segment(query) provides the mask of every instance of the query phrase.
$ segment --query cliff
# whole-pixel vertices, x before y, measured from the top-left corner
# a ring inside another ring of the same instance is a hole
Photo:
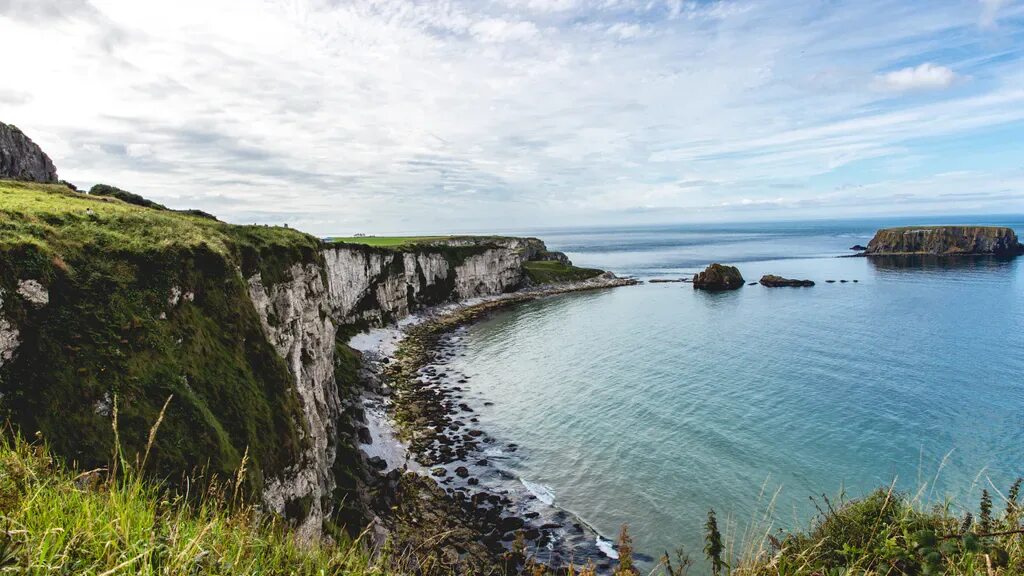
[[[1001,256],[1014,255],[1024,252],[1024,247],[1020,244],[1014,231],[1006,227],[972,226],[917,226],[884,229],[877,231],[864,252],[865,256],[898,255],[934,255],[938,256],[959,255],[997,255]]]
[[[116,406],[120,438],[128,455],[141,451],[164,402],[173,396],[146,468],[172,482],[200,466],[224,478],[233,475],[247,453],[248,490],[268,509],[289,518],[304,538],[318,534],[346,496],[338,479],[362,465],[346,434],[357,407],[351,374],[345,344],[353,329],[396,320],[424,306],[511,291],[529,282],[523,265],[548,252],[540,240],[529,238],[458,238],[391,249],[327,242],[287,228],[229,225],[208,218],[127,203],[115,198],[76,193],[63,186],[0,181],[0,319],[0,415],[30,435],[39,430],[55,452],[87,468],[107,464],[115,438],[110,424]]]
[[[15,126],[0,122],[0,178],[8,178],[17,180],[50,183],[57,183],[57,173],[54,165],[48,156],[29,138]]]

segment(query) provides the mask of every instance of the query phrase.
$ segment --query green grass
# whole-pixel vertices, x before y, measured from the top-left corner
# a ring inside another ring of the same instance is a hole
[[[69,468],[53,458],[43,444],[30,444],[17,437],[0,442],[0,574],[184,575],[191,574],[248,575],[381,575],[391,573],[383,567],[383,556],[374,560],[361,543],[342,540],[336,544],[297,542],[281,522],[242,502],[236,495],[237,480],[231,478],[192,493],[178,492],[147,481],[123,460],[117,472],[106,470],[84,471]]]
[[[556,261],[532,261],[524,263],[523,267],[528,277],[533,283],[538,285],[565,282],[580,281],[595,277],[603,273],[602,270],[569,266]]]
[[[173,479],[200,466],[220,475],[233,473],[248,448],[251,488],[259,489],[265,474],[277,473],[296,459],[305,442],[296,426],[301,410],[287,365],[267,341],[247,291],[246,278],[259,272],[267,285],[290,278],[289,268],[296,263],[319,261],[321,243],[314,237],[284,228],[228,225],[201,217],[132,205],[116,199],[82,195],[62,186],[0,181],[0,285],[3,315],[19,329],[21,342],[16,359],[0,369],[1,417],[29,433],[41,431],[56,453],[89,467],[105,464],[114,440],[103,407],[113,395],[122,398],[122,441],[131,449],[145,443],[147,430],[168,395],[175,395],[150,472]],[[16,296],[18,280],[38,280],[50,293],[50,304],[38,309]],[[174,290],[194,295],[171,306],[169,299]]]
[[[1019,482],[1004,492],[983,490],[978,511],[957,510],[953,503],[948,501],[938,505],[926,505],[922,499],[923,490],[914,496],[889,489],[879,489],[861,498],[850,500],[840,497],[836,503],[824,497],[815,501],[820,512],[806,530],[789,533],[771,530],[771,508],[762,518],[751,522],[744,533],[728,540],[721,557],[725,567],[721,573],[733,576],[811,576],[952,574],[968,576],[1006,576],[1024,573],[1024,529]]]
[[[365,237],[332,237],[327,240],[333,242],[366,245],[366,246],[392,248],[407,246],[422,243],[441,241],[455,238],[452,236],[369,236]]]

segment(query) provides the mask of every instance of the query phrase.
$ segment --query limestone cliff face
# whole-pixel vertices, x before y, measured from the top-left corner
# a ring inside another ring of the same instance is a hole
[[[48,156],[29,138],[16,127],[0,122],[0,178],[8,178],[18,180],[51,183],[57,182],[57,174],[55,166]]]
[[[523,261],[547,249],[535,239],[503,239],[499,241],[462,239],[454,241],[411,247],[403,251],[347,244],[325,245],[320,262],[293,264],[282,279],[267,287],[259,274],[247,278],[248,292],[268,340],[288,366],[301,404],[302,422],[296,422],[304,448],[299,458],[281,472],[266,478],[261,497],[266,507],[297,522],[299,536],[309,539],[316,537],[336,502],[331,501],[336,482],[331,473],[338,450],[338,427],[345,414],[333,373],[337,326],[349,324],[377,325],[399,319],[424,306],[507,292],[523,283]]]
[[[299,537],[309,539],[319,535],[325,516],[329,511],[328,499],[335,484],[330,471],[334,462],[337,438],[335,430],[341,407],[334,379],[334,352],[336,327],[329,316],[329,304],[322,266],[318,264],[293,264],[288,273],[291,279],[265,287],[259,274],[247,279],[248,291],[268,339],[280,356],[285,359],[292,375],[304,418],[299,431],[305,448],[298,459],[277,476],[268,478],[263,490],[263,501],[268,508],[297,522]]]
[[[399,319],[422,307],[510,291],[520,286],[523,280],[523,264],[537,249],[530,239],[507,238],[493,241],[458,239],[431,244],[419,245],[400,251],[349,244],[328,245],[324,250],[328,290],[332,314],[336,321],[343,324],[363,323],[378,324]]]
[[[878,231],[868,245],[865,255],[898,255],[917,254],[942,256],[947,255],[1013,255],[1022,253],[1022,248],[1013,229],[1005,227],[967,226],[923,226],[883,229]]]

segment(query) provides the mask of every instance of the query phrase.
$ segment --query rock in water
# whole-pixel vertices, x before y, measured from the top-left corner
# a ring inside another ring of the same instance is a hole
[[[879,230],[870,242],[864,254],[868,256],[895,255],[930,255],[941,256],[964,255],[995,255],[1006,256],[1024,253],[1024,249],[1013,230],[1007,227],[979,226],[915,226],[911,227],[890,228]]]
[[[727,266],[717,263],[713,263],[707,267],[704,271],[695,275],[693,279],[693,285],[695,289],[700,289],[716,291],[719,290],[732,290],[740,288],[744,285],[744,280],[738,269],[732,266]]]
[[[857,251],[863,251],[868,249],[864,246],[859,244],[855,244],[854,246],[850,247],[850,250]]]
[[[760,284],[767,287],[810,287],[816,284],[810,280],[792,279],[786,278],[770,274],[765,274],[760,280]]]
[[[46,183],[58,183],[56,168],[48,156],[29,138],[17,127],[0,122],[0,178],[5,178]]]

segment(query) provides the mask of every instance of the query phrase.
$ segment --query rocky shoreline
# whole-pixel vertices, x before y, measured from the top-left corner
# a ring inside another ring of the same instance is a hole
[[[610,543],[571,514],[554,506],[545,489],[520,480],[505,469],[510,459],[517,457],[518,445],[502,441],[480,429],[473,408],[464,400],[470,376],[453,370],[448,364],[460,354],[462,328],[494,311],[548,296],[638,284],[637,280],[606,275],[585,281],[529,288],[511,293],[435,308],[387,328],[377,329],[355,336],[349,344],[363,355],[362,377],[367,391],[363,397],[364,427],[359,430],[360,446],[370,465],[381,473],[380,494],[394,493],[382,503],[388,508],[378,519],[380,543],[389,538],[407,547],[431,550],[428,563],[443,569],[470,569],[468,573],[496,573],[520,568],[528,559],[554,567],[593,562],[600,571],[610,569],[615,554]]]

